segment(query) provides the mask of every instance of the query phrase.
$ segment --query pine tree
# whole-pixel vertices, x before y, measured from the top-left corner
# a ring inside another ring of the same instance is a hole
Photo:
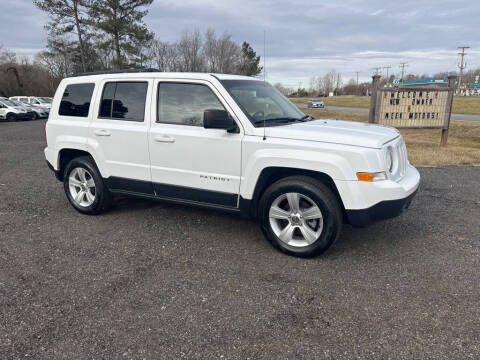
[[[105,45],[111,47],[115,53],[114,65],[119,68],[123,67],[127,64],[129,59],[141,56],[142,47],[151,40],[153,36],[148,30],[142,20],[147,15],[148,11],[144,8],[151,4],[154,0],[91,0],[89,6],[90,24],[105,34],[107,40]]]
[[[34,4],[40,9],[49,14],[51,20],[45,27],[50,30],[50,37],[61,37],[70,33],[78,35],[77,36],[83,73],[87,70],[84,38],[85,28],[85,22],[86,8],[85,0],[34,0]]]
[[[241,74],[249,76],[255,76],[259,75],[262,71],[263,67],[259,66],[260,60],[260,56],[258,56],[249,43],[243,41],[242,48],[242,53],[241,60],[238,71]]]

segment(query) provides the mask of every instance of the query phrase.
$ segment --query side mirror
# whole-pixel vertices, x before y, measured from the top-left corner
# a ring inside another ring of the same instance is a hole
[[[214,109],[204,110],[204,118],[203,122],[204,128],[211,129],[223,129],[229,132],[234,132],[237,128],[235,121],[231,118],[227,111]]]

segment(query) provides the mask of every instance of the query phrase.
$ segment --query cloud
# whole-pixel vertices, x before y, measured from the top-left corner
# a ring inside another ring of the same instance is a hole
[[[370,12],[370,16],[377,16],[385,12],[385,9],[380,9],[375,11],[371,13]]]
[[[222,0],[155,0],[145,20],[147,24],[161,40],[177,41],[184,30],[213,28],[219,33],[228,32],[236,42],[247,41],[263,57],[263,34],[265,29],[267,38],[267,81],[297,84],[300,80],[306,84],[310,75],[320,75],[333,68],[342,72],[345,78],[352,77],[359,70],[361,78],[368,79],[371,73],[370,68],[377,66],[392,66],[391,71],[398,71],[398,63],[405,61],[409,62],[408,71],[430,74],[441,71],[455,71],[457,62],[456,46],[465,44],[471,46],[468,58],[469,68],[480,67],[477,15],[480,11],[480,3],[476,1],[464,2],[460,7],[457,0],[406,0],[394,2],[382,0],[345,0],[339,1],[301,0],[244,0],[234,3]],[[47,19],[46,15],[35,8],[30,0],[0,0],[0,6],[4,9],[0,14],[0,43],[12,49],[23,49],[23,53],[40,51],[47,41],[43,26]]]

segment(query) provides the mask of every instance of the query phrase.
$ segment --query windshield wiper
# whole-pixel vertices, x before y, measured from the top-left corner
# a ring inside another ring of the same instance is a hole
[[[298,120],[300,121],[310,121],[315,119],[313,117],[309,115],[307,115],[303,116],[303,117]]]
[[[254,121],[254,124],[257,125],[265,123],[272,123],[270,122],[279,123],[285,123],[298,122],[296,121],[303,122],[304,122],[312,120],[315,119],[309,115],[306,115],[300,118],[288,117],[271,118],[263,120],[258,120]]]
[[[270,122],[279,123],[287,123],[297,121],[300,119],[289,117],[281,117],[279,118],[273,118],[257,120],[254,121],[254,124],[261,124],[265,122],[266,123],[272,123]]]

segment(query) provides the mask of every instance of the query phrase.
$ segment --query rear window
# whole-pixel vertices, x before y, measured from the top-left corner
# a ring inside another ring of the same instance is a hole
[[[105,84],[100,105],[99,117],[104,118],[108,118],[116,120],[143,122],[144,120],[146,96],[148,87],[148,82],[110,82]]]
[[[65,116],[80,117],[86,117],[88,116],[90,104],[95,84],[91,83],[86,83],[84,84],[75,84],[67,85],[62,98],[59,109],[59,115]]]

